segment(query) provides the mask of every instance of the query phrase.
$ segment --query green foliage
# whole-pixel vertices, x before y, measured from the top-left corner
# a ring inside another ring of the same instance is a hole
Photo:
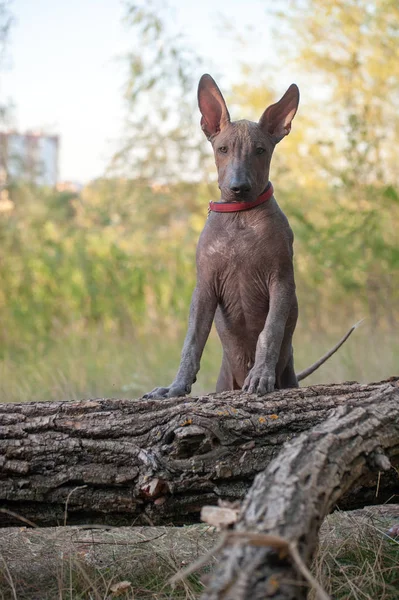
[[[2,348],[50,337],[69,328],[84,330],[99,323],[110,331],[147,332],[162,325],[171,329],[184,327],[190,297],[195,284],[195,245],[205,220],[208,197],[216,197],[216,190],[206,185],[184,184],[152,188],[145,184],[105,179],[85,187],[80,195],[19,187],[9,190],[15,209],[0,215],[0,240],[3,250],[0,266],[0,314],[3,325],[0,334]],[[297,279],[303,311],[309,309],[309,321],[316,329],[320,324],[329,329],[328,320],[338,306],[347,305],[348,319],[367,316],[386,325],[394,318],[397,290],[395,279],[399,259],[391,203],[397,211],[396,190],[392,187],[370,188],[364,199],[363,219],[359,224],[359,212],[344,203],[339,191],[325,189],[321,199],[306,191],[283,192],[278,196],[291,220],[296,235],[297,261]],[[315,305],[323,307],[325,318],[310,317]]]
[[[194,265],[195,238],[205,218],[206,208],[205,189],[200,186],[178,185],[174,188],[159,188],[155,191],[144,184],[103,180],[86,187],[80,196],[17,186],[9,192],[15,207],[13,211],[0,214],[0,241],[4,252],[0,264],[0,313],[2,323],[7,324],[0,332],[2,347],[49,336],[68,327],[85,328],[101,321],[109,330],[141,330],[151,323],[172,321],[182,314],[187,307],[194,284]]]

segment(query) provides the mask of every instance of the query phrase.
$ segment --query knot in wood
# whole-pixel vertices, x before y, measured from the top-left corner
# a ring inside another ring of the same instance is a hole
[[[202,455],[209,452],[219,445],[219,440],[209,432],[205,430],[201,427],[196,425],[188,425],[174,430],[173,448],[170,454],[171,457],[181,459],[190,458],[196,455]]]
[[[167,481],[158,478],[154,478],[145,483],[141,488],[142,495],[150,499],[155,499],[163,496],[169,491],[169,487]]]

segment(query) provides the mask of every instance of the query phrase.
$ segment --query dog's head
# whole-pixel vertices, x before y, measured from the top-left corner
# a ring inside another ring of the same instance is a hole
[[[223,97],[216,83],[210,75],[206,74],[200,78],[198,90],[198,102],[201,114],[201,127],[213,147],[218,174],[218,181],[223,201],[229,201],[244,200],[249,202],[257,198],[264,190],[268,182],[271,157],[276,144],[290,132],[292,121],[297,111],[299,100],[299,88],[293,83],[280,100],[266,109],[257,123],[245,120],[231,122],[229,113]]]

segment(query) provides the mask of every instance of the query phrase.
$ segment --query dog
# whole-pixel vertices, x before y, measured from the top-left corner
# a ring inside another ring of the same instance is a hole
[[[240,389],[251,394],[256,393],[261,396],[278,389],[298,387],[298,383],[326,361],[345,341],[357,325],[353,326],[337,345],[312,366],[297,375],[294,369],[292,340],[298,316],[293,263],[293,234],[286,217],[276,202],[269,176],[271,159],[276,146],[289,132],[299,104],[299,88],[293,83],[280,100],[265,110],[257,123],[246,120],[232,122],[224,99],[216,83],[210,75],[206,74],[199,79],[198,102],[201,115],[201,128],[213,147],[221,197],[220,202],[210,202],[208,218],[199,239],[196,256],[197,280],[191,303],[188,328],[176,377],[170,386],[156,388],[143,397],[148,398],[160,398],[184,396],[190,393],[200,367],[202,353],[214,320],[223,348],[222,364],[216,387],[217,392]]]

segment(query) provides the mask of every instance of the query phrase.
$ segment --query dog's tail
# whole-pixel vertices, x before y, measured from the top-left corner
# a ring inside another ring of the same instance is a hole
[[[331,357],[344,343],[350,336],[355,329],[362,323],[364,318],[353,325],[350,329],[341,339],[337,344],[318,360],[313,364],[299,373],[297,375],[298,382],[299,381],[303,380],[315,371]]]

